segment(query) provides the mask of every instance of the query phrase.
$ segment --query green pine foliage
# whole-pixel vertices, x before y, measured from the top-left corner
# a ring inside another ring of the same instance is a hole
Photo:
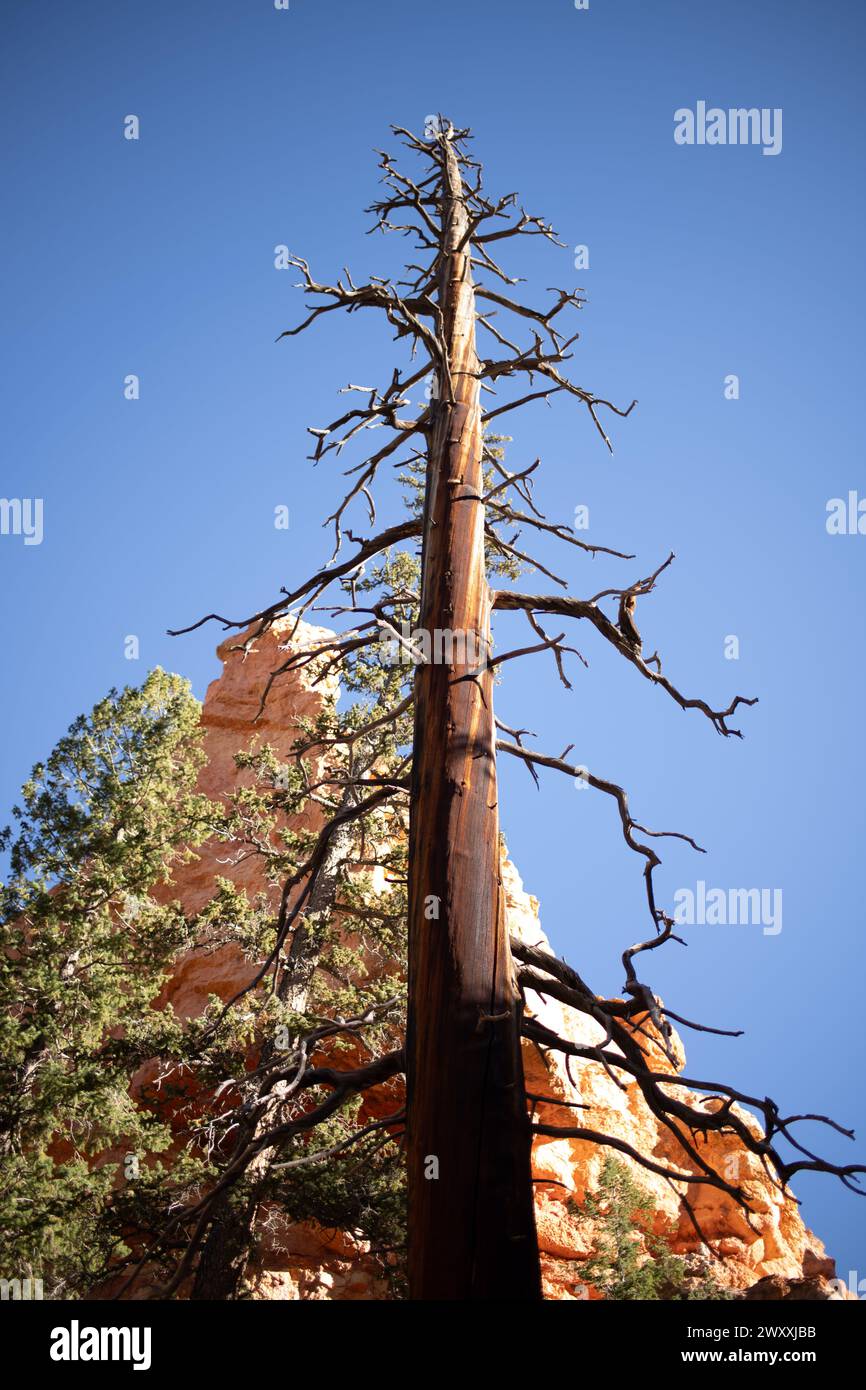
[[[73,1296],[94,1281],[124,1246],[115,1224],[103,1220],[124,1165],[99,1162],[106,1151],[121,1146],[139,1159],[139,1170],[168,1147],[168,1128],[131,1098],[128,1080],[139,1065],[179,1036],[174,1014],[150,1008],[178,953],[191,943],[192,927],[176,902],[156,903],[149,890],[211,832],[217,810],[194,789],[202,758],[198,705],[184,680],[155,669],[140,688],[110,693],[90,714],[77,719],[48,759],[34,768],[14,813],[17,826],[2,833],[10,871],[0,889],[0,1148],[0,1238],[6,1275],[42,1277],[47,1297]]]
[[[588,1226],[592,1234],[594,1254],[580,1265],[580,1276],[584,1283],[598,1289],[609,1301],[673,1301],[724,1300],[732,1295],[707,1273],[693,1278],[684,1258],[674,1254],[670,1247],[670,1234],[660,1233],[657,1207],[651,1196],[635,1181],[626,1165],[609,1155],[604,1160],[597,1191],[587,1196],[582,1207],[570,1204],[581,1225]]]

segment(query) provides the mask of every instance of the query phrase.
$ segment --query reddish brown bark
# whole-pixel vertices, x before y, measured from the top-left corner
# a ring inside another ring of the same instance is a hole
[[[519,1033],[519,1002],[513,979],[500,878],[499,835],[491,673],[462,681],[470,666],[432,664],[418,667],[410,844],[408,1089],[409,1099],[409,1295],[415,1299],[531,1299],[541,1297],[530,1167],[530,1135],[524,1095]],[[420,624],[432,636],[437,629],[477,636],[488,651],[490,596],[485,573],[483,504],[476,499],[482,494],[482,437],[475,341],[475,302],[461,173],[450,138],[443,137],[443,233],[439,289],[440,337],[446,361],[439,373],[435,423],[429,437]]]

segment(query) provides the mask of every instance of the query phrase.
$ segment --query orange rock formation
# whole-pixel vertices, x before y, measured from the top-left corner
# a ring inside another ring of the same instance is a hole
[[[804,1226],[794,1202],[781,1196],[757,1160],[731,1136],[710,1134],[705,1152],[711,1163],[746,1187],[754,1210],[750,1223],[730,1197],[699,1183],[686,1193],[702,1228],[724,1258],[724,1269],[713,1263],[711,1273],[737,1290],[765,1281],[754,1293],[760,1297],[838,1297],[827,1283],[835,1271],[820,1241]],[[203,712],[208,760],[200,788],[214,798],[226,795],[240,778],[232,757],[256,734],[286,756],[298,734],[297,719],[315,715],[322,697],[302,669],[279,679],[273,688],[263,717],[253,726],[267,674],[284,661],[289,622],[277,624],[246,657],[231,649],[238,640],[232,637],[218,650],[225,669],[208,689]],[[596,1145],[565,1139],[538,1138],[533,1148],[537,1223],[546,1298],[586,1298],[577,1262],[591,1254],[586,1224],[577,1224],[571,1204],[595,1189],[605,1155]],[[282,1231],[279,1243],[262,1239],[254,1285],[257,1296],[272,1299],[357,1300],[385,1297],[361,1247],[347,1233],[306,1226]],[[524,1062],[529,1090],[591,1105],[592,1127],[609,1132],[657,1160],[690,1172],[693,1165],[667,1130],[649,1113],[634,1082],[619,1088],[598,1064],[572,1059],[570,1080],[562,1058],[544,1061],[535,1045],[525,1044]],[[235,954],[226,950],[216,954],[192,953],[181,962],[165,994],[182,1018],[200,1013],[212,993],[228,999],[247,976]],[[225,863],[225,847],[213,842],[205,846],[195,862],[178,868],[169,896],[179,897],[190,914],[201,909],[212,893],[215,874],[232,878],[252,894],[264,889],[253,859],[234,867]],[[635,1179],[652,1195],[662,1219],[674,1230],[674,1252],[700,1258],[701,1245],[681,1200],[664,1179],[633,1165]],[[540,925],[537,900],[526,893],[514,866],[504,858],[503,868],[511,933],[531,944],[550,949]],[[530,1011],[562,1036],[587,1044],[603,1040],[595,1021],[531,993]],[[323,633],[302,622],[292,637],[292,646],[309,646]],[[563,1110],[543,1105],[538,1114],[550,1123],[562,1123]],[[698,1093],[686,1092],[683,1099],[700,1104]]]

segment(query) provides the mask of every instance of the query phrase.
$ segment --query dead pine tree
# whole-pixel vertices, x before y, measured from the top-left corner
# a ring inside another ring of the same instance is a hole
[[[199,1266],[199,1296],[233,1297],[259,1193],[284,1145],[334,1114],[341,1104],[404,1072],[407,1081],[408,1263],[410,1297],[422,1300],[533,1300],[541,1297],[530,1160],[532,1134],[569,1136],[612,1147],[668,1180],[683,1197],[691,1184],[712,1184],[748,1211],[748,1196],[707,1162],[699,1142],[709,1132],[730,1133],[761,1160],[782,1191],[802,1168],[832,1172],[854,1191],[863,1166],[825,1162],[799,1141],[792,1127],[806,1118],[851,1135],[823,1116],[784,1116],[773,1101],[671,1071],[671,1024],[715,1032],[668,1010],[638,976],[636,960],[677,937],[672,916],[656,903],[653,873],[661,861],[651,841],[668,834],[703,852],[688,835],[647,830],[633,818],[622,786],[527,744],[527,730],[511,730],[494,717],[493,672],[512,659],[547,653],[567,688],[566,657],[581,654],[542,626],[547,616],[587,623],[646,680],[680,705],[705,716],[721,736],[741,736],[729,719],[751,700],[737,695],[725,709],[683,694],[643,648],[635,611],[673,561],[672,554],[642,579],[583,598],[569,596],[566,582],[515,542],[526,531],[553,538],[581,552],[631,560],[634,556],[583,541],[568,525],[548,522],[533,497],[538,460],[513,472],[487,441],[506,412],[564,395],[576,401],[609,449],[603,417],[631,413],[574,382],[564,369],[577,334],[565,335],[560,317],[582,305],[580,291],[557,290],[545,308],[518,301],[495,244],[523,235],[557,241],[551,225],[519,208],[514,194],[488,199],[465,132],[439,118],[420,137],[398,126],[393,131],[423,167],[413,179],[382,151],[380,165],[387,194],[373,205],[374,229],[413,238],[421,256],[401,280],[317,282],[304,258],[292,257],[310,301],[305,319],[279,336],[290,339],[333,310],[377,309],[411,350],[411,365],[382,388],[347,386],[361,401],[325,428],[311,428],[316,462],[382,428],[387,442],[346,471],[352,483],[332,516],[336,550],[324,567],[251,617],[235,621],[214,613],[200,619],[246,630],[238,648],[249,649],[278,618],[327,609],[354,622],[311,651],[294,651],[272,672],[261,700],[286,671],[313,664],[319,676],[382,651],[383,640],[410,662],[405,694],[371,723],[327,740],[351,749],[415,713],[411,746],[384,775],[374,754],[333,776],[343,791],[342,809],[323,827],[310,856],[285,882],[271,952],[243,992],[261,989],[271,971],[275,990],[291,991],[294,963],[300,962],[304,995],[316,960],[305,948],[305,918],[321,900],[340,835],[384,806],[409,808],[408,1013],[404,1046],[351,1069],[315,1066],[314,1056],[328,1026],[295,1040],[289,1091],[286,1055],[262,1061],[244,1106],[245,1120],[214,1190],[167,1222],[162,1243],[184,1250],[165,1294]],[[600,996],[565,962],[508,937],[502,895],[496,760],[499,753],[522,760],[537,783],[539,768],[578,778],[613,802],[625,842],[641,862],[651,930],[622,953],[625,999]],[[537,1105],[565,1103],[525,1092],[520,1040],[528,1038],[543,1052],[557,1051],[638,1086],[648,1108],[679,1144],[681,1166],[658,1162],[590,1123],[539,1123]],[[414,467],[424,504],[417,514],[363,539],[344,526],[346,512],[361,503],[375,526],[374,484],[384,464]],[[596,1020],[603,1041],[586,1047],[560,1037],[523,1012],[526,991],[548,996]],[[420,548],[420,588],[362,581],[366,568],[407,544]],[[490,616],[499,610],[524,613],[532,635],[526,646],[493,655]],[[518,566],[544,574],[558,591],[533,593],[489,586],[491,574],[516,575]],[[366,1019],[339,1019],[330,1031],[362,1037]],[[254,1173],[253,1197],[232,1206],[233,1187]],[[680,1095],[688,1087],[711,1091],[710,1104],[696,1106]],[[403,1129],[403,1113],[361,1128]],[[410,398],[431,382],[426,403],[413,408]],[[742,1106],[761,1116],[758,1134]],[[342,597],[319,603],[336,584]]]
[[[456,661],[421,663],[415,679],[415,730],[410,819],[409,898],[409,1008],[407,1038],[409,1229],[409,1278],[415,1298],[531,1298],[539,1296],[540,1283],[530,1169],[530,1135],[520,1052],[520,1000],[508,943],[501,883],[490,628],[490,595],[485,566],[483,444],[473,256],[477,228],[468,202],[457,141],[447,131],[435,145],[438,168],[437,206],[435,395],[428,432],[419,626],[427,634],[458,633]]]

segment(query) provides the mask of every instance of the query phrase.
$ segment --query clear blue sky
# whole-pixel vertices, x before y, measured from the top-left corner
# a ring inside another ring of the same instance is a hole
[[[859,1145],[811,1135],[839,1158],[865,1160],[862,848],[865,537],[826,535],[826,500],[866,486],[862,412],[864,9],[856,0],[736,0],[715,7],[688,0],[593,0],[587,13],[565,0],[437,0],[437,4],[296,0],[282,13],[269,0],[42,3],[5,0],[2,84],[6,211],[2,262],[8,360],[2,379],[4,438],[0,496],[44,498],[43,545],[0,536],[2,821],[33,761],[111,685],[140,680],[155,663],[186,673],[200,695],[216,672],[214,628],[174,641],[164,632],[215,607],[242,617],[328,558],[328,536],[317,527],[339,494],[336,468],[308,465],[306,428],[339,414],[347,381],[385,382],[395,350],[374,316],[328,321],[303,340],[273,340],[300,315],[294,274],[273,269],[273,246],[285,242],[327,280],[348,263],[357,279],[396,270],[406,242],[364,236],[377,179],[372,146],[394,147],[389,122],[419,127],[437,109],[474,130],[490,191],[519,190],[529,210],[551,218],[568,246],[589,245],[590,269],[575,273],[571,251],[528,242],[515,262],[536,301],[550,284],[584,285],[588,296],[572,369],[577,381],[638,409],[613,425],[613,459],[576,405],[535,406],[515,426],[511,463],[545,460],[539,495],[555,519],[589,504],[592,540],[638,553],[629,565],[560,557],[577,595],[645,575],[673,548],[678,560],[638,613],[646,641],[684,690],[725,704],[737,691],[761,697],[742,717],[746,741],[722,741],[700,715],[682,713],[583,628],[573,634],[591,665],[563,692],[546,657],[511,664],[498,698],[502,718],[537,729],[550,752],[574,742],[576,760],[627,786],[638,820],[689,832],[712,851],[705,859],[672,844],[658,879],[666,902],[683,885],[782,888],[784,930],[694,927],[687,950],[671,945],[654,959],[651,979],[672,1008],[716,1025],[745,1027],[743,1040],[687,1037],[691,1071],[775,1096],[788,1111],[819,1110],[860,1128]],[[552,940],[602,992],[621,989],[620,950],[646,931],[639,862],[623,848],[612,803],[550,775],[539,794],[517,764],[503,767],[503,820],[511,850]],[[696,104],[783,108],[783,152],[674,145],[673,112]],[[866,1277],[865,1204],[827,1178],[800,1180],[805,1212],[840,1264]],[[141,400],[123,400],[126,374],[141,376]],[[273,507],[291,507],[290,532],[273,529]],[[122,138],[127,114],[141,117],[140,141]],[[125,635],[140,637],[141,661],[124,660]],[[724,660],[725,635],[740,637],[740,661]],[[740,400],[723,398],[726,374],[740,376]],[[500,623],[500,644],[522,629],[512,620]]]

